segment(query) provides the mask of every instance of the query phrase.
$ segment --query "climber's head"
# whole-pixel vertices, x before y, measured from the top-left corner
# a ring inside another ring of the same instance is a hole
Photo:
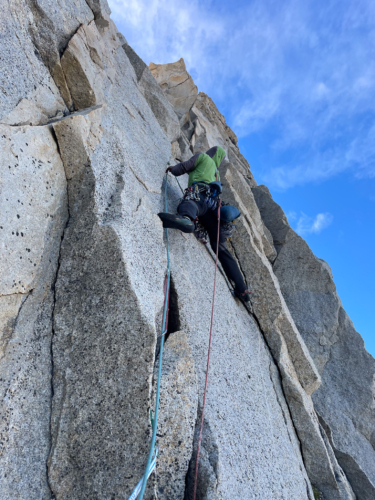
[[[226,156],[226,153],[224,149],[219,146],[217,146],[216,152],[212,158],[215,163],[217,168],[221,167],[220,166],[220,165]]]

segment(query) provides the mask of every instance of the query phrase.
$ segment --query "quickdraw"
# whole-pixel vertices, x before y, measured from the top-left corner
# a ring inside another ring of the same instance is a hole
[[[206,195],[205,202],[206,201],[214,200],[215,205],[217,204],[217,200],[214,199],[220,194],[216,186],[212,186],[208,184],[202,183],[196,183],[191,186],[185,189],[183,199],[187,200],[191,200],[200,201],[200,194],[202,193]]]
[[[198,184],[193,185],[195,186],[189,186],[189,187],[185,189],[183,197],[184,200],[190,200],[199,201],[200,199],[200,193],[204,191],[204,187],[200,188]]]

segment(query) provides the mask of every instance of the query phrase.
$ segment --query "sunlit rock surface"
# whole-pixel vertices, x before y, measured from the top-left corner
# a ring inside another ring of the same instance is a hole
[[[368,500],[374,498],[374,362],[341,306],[328,265],[314,256],[303,240],[291,230],[281,208],[273,202],[266,187],[258,186],[237,145],[237,138],[211,99],[196,87],[182,60],[164,65],[144,63],[115,28],[106,0],[63,0],[56,10],[51,2],[19,0],[5,5],[1,22],[0,127],[1,167],[0,322],[0,373],[2,396],[0,403],[0,500],[106,498],[127,499],[144,473],[151,439],[150,409],[154,406],[167,260],[165,235],[157,213],[164,209],[165,187],[169,210],[175,212],[181,192],[175,178],[164,176],[166,167],[218,144],[226,150],[229,162],[222,164],[223,200],[234,204],[243,212],[229,246],[253,294],[249,309],[233,298],[228,281],[219,271],[216,292],[212,349],[198,478],[198,499],[314,499],[313,487],[327,500]],[[170,317],[164,352],[158,436],[159,456],[155,473],[150,477],[145,498],[190,500],[193,493],[198,432],[203,403],[214,272],[212,254],[192,235],[169,231],[169,245],[172,275]]]

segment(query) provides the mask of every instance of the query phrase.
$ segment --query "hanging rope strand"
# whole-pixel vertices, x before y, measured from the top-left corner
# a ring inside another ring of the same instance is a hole
[[[218,204],[218,224],[217,231],[216,254],[215,269],[214,282],[212,303],[211,320],[210,326],[209,341],[207,361],[206,373],[204,393],[203,399],[202,412],[199,435],[198,442],[197,451],[195,472],[194,489],[193,500],[196,500],[196,495],[198,474],[199,458],[203,427],[204,419],[204,414],[208,381],[209,366],[210,360],[211,345],[212,339],[213,318],[214,312],[215,295],[216,285],[217,269],[218,257],[219,241],[220,227],[220,210],[221,202],[219,199]]]
[[[160,394],[160,388],[162,364],[163,351],[165,335],[162,335],[161,338],[159,358],[158,376],[157,383],[156,400],[154,422],[152,428],[152,437],[150,450],[146,467],[143,479],[142,487],[140,494],[139,500],[142,500],[143,498],[147,483],[148,475],[154,453],[157,429]],[[166,332],[166,326],[168,323],[169,299],[170,279],[170,267],[169,246],[168,229],[166,229],[166,238],[167,258],[168,268],[167,268],[165,297],[163,317],[162,328],[162,332]],[[168,173],[166,173],[165,188],[165,211],[168,211],[167,191],[168,179]]]

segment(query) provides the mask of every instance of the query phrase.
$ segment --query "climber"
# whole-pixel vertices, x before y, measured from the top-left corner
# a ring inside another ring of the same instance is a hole
[[[205,153],[197,153],[188,160],[167,168],[166,173],[170,173],[177,177],[186,173],[189,174],[188,187],[185,191],[184,196],[177,209],[178,215],[163,213],[158,214],[163,223],[164,228],[178,229],[186,233],[192,233],[195,229],[198,221],[208,233],[211,248],[216,254],[216,249],[218,222],[218,197],[222,190],[218,170],[226,155],[224,149],[217,145]],[[250,295],[238,266],[225,244],[227,236],[222,226],[220,225],[218,257],[228,278],[235,286],[233,293],[244,302],[250,302]],[[234,211],[232,220],[241,214],[235,207],[226,206],[226,215]]]

